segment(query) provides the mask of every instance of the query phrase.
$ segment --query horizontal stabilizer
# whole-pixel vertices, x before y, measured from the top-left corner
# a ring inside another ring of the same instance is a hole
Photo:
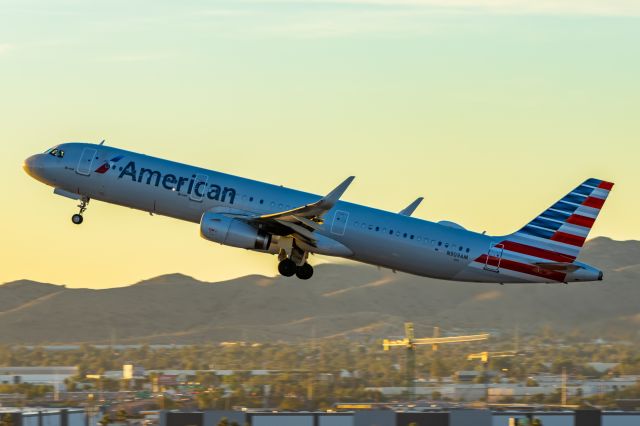
[[[568,273],[573,272],[581,268],[580,266],[573,263],[565,262],[538,262],[534,264],[543,269],[554,271],[564,272]]]

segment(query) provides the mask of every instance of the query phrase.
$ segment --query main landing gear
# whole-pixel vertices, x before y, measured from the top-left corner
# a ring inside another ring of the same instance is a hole
[[[287,256],[285,250],[281,251],[279,257],[280,261],[278,265],[278,270],[281,275],[288,277],[295,275],[302,280],[309,280],[313,275],[313,267],[306,262],[308,254],[295,246],[291,251],[291,256]]]
[[[74,224],[79,225],[83,223],[83,214],[87,209],[88,204],[89,202],[89,198],[82,198],[80,204],[78,205],[79,209],[79,213],[73,215],[71,219]]]
[[[290,277],[296,275],[299,279],[304,280],[310,279],[313,275],[314,270],[312,266],[306,262],[299,266],[295,264],[295,262],[288,258],[286,258],[279,262],[278,266],[278,270],[280,274],[286,277]]]

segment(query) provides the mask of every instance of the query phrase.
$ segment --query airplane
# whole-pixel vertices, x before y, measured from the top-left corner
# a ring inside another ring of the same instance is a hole
[[[104,141],[99,144],[83,143],[63,143],[26,159],[23,168],[30,176],[54,188],[53,193],[79,202],[79,212],[72,216],[73,224],[81,224],[89,203],[93,199],[199,224],[201,238],[224,245],[278,255],[278,272],[285,277],[297,276],[301,280],[311,279],[314,269],[307,261],[310,254],[340,257],[420,276],[457,281],[495,283],[564,283],[603,280],[603,272],[576,259],[614,183],[592,178],[588,179],[516,232],[502,236],[492,236],[467,230],[456,223],[445,221],[436,223],[411,217],[423,198],[417,199],[398,214],[339,200],[355,178],[350,176],[324,197],[300,191],[149,156],[104,145]]]

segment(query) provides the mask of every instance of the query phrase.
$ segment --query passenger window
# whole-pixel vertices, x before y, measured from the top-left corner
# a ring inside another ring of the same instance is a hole
[[[440,241],[438,241],[438,246],[442,246],[442,242]]]
[[[414,235],[410,235],[410,239],[413,240],[414,239]]]
[[[404,233],[403,236],[403,238],[406,238],[407,237],[407,233]]]
[[[377,233],[380,229],[379,226],[376,226],[375,230],[376,230]]]
[[[470,252],[470,248],[467,248],[466,251],[468,254]]]
[[[391,229],[389,232],[390,235],[393,235],[394,231]]]
[[[251,202],[253,202],[254,198],[252,197],[250,197],[249,200]]]

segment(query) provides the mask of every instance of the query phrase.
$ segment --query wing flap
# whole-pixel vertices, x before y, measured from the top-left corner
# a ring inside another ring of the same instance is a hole
[[[278,219],[274,219],[275,221],[291,230],[295,233],[301,236],[307,240],[312,243],[316,241],[311,231],[306,228],[295,223],[283,220]]]
[[[320,248],[327,252],[352,253],[349,249],[332,240],[323,237],[319,234],[313,233],[321,228],[323,215],[332,209],[351,184],[355,177],[350,176],[325,196],[315,202],[289,210],[265,215],[248,215],[244,212],[231,209],[219,209],[220,213],[238,219],[260,225],[264,229],[276,235],[290,236],[305,243],[311,247]]]

